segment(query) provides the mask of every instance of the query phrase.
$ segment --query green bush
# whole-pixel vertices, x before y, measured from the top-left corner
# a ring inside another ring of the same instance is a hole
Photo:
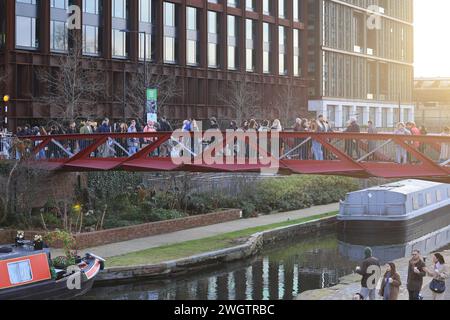
[[[258,212],[267,214],[276,211],[298,210],[316,205],[321,205],[336,202],[343,198],[347,193],[358,189],[358,185],[354,179],[341,177],[309,176],[291,176],[287,177],[266,180],[258,182],[254,195]]]
[[[162,221],[176,219],[183,218],[187,216],[187,214],[176,210],[158,209],[156,209],[151,212],[151,216],[155,218],[151,221]]]

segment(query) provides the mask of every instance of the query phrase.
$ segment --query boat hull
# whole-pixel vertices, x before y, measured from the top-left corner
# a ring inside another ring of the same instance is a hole
[[[57,281],[53,280],[34,284],[32,285],[8,289],[0,292],[0,300],[69,300],[85,294],[92,288],[94,281],[93,277],[92,279],[81,282],[81,288],[70,290],[68,284],[67,279],[62,279]]]
[[[398,221],[362,220],[340,220],[338,224],[338,238],[342,241],[353,244],[385,245],[406,243],[419,238],[450,225],[450,205],[443,207],[410,219]]]

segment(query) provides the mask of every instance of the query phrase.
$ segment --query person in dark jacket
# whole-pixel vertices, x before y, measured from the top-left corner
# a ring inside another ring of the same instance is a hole
[[[380,269],[380,264],[378,259],[374,257],[371,248],[367,247],[364,251],[365,259],[362,263],[360,267],[358,266],[355,272],[362,275],[361,286],[361,290],[360,294],[364,297],[365,300],[376,300],[376,289],[377,281],[370,283],[369,278],[375,274],[375,271],[368,269],[374,266]],[[377,280],[379,279],[374,279]]]
[[[388,300],[393,301],[398,300],[399,292],[401,284],[401,280],[399,275],[396,270],[396,265],[393,263],[388,263],[386,272],[383,277],[379,294],[384,300]]]
[[[353,158],[353,154],[355,150],[356,153],[357,158],[360,158],[359,143],[360,142],[356,139],[346,139],[345,142],[345,148],[347,155],[348,155]],[[350,124],[349,124],[344,132],[349,133],[360,133],[361,131],[356,119],[352,118],[354,119],[351,119]]]
[[[423,279],[426,275],[425,264],[421,256],[419,250],[414,250],[412,253],[412,257],[409,263],[408,270],[407,287],[409,294],[409,300],[420,300],[420,293],[422,289],[423,283]]]

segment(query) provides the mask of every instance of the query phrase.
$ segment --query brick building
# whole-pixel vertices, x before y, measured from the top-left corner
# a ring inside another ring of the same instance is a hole
[[[81,32],[84,56],[96,62],[90,67],[99,71],[106,82],[105,92],[96,103],[95,117],[109,116],[112,120],[130,117],[123,102],[124,85],[132,74],[143,68],[144,52],[153,67],[152,71],[160,75],[173,77],[180,94],[164,102],[163,114],[173,120],[181,120],[192,117],[200,120],[216,117],[222,120],[235,118],[234,110],[226,105],[220,95],[226,92],[232,82],[246,80],[261,94],[260,105],[268,118],[280,116],[280,95],[288,89],[296,99],[292,116],[307,112],[307,91],[308,81],[303,77],[306,63],[301,45],[305,40],[306,0],[246,0],[214,0],[135,0],[58,0],[0,0],[0,75],[7,75],[4,83],[0,85],[0,95],[8,94],[12,97],[9,109],[10,129],[25,123],[34,123],[56,117],[50,106],[36,101],[50,89],[44,86],[36,75],[36,69],[43,67],[57,69],[61,57],[71,47],[69,34]],[[69,30],[67,22],[67,7],[77,5],[81,10],[81,30]]]

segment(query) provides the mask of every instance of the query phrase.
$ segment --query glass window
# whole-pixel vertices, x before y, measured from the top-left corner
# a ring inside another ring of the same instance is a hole
[[[279,26],[279,74],[282,75],[286,75],[287,73],[287,64],[286,57],[287,59],[286,48],[286,36],[287,38],[286,28],[282,26]]]
[[[198,65],[199,61],[198,55],[199,51],[198,45],[199,47],[198,34],[198,9],[191,7],[187,7],[186,12],[186,19],[187,39],[186,46],[187,44],[186,52],[187,64],[194,65]]]
[[[246,10],[249,11],[254,11],[255,9],[255,7],[254,0],[246,0]]]
[[[139,16],[140,22],[152,23],[152,0],[139,0]]]
[[[7,266],[11,285],[15,285],[28,282],[32,280],[33,279],[31,269],[30,260],[16,262],[12,263],[8,263]]]
[[[413,197],[413,209],[416,210],[420,209],[419,197],[416,195],[414,196]]]
[[[82,29],[83,35],[83,54],[90,55],[100,55],[100,42],[101,34],[100,30],[101,22],[101,0],[83,0],[83,25]]]
[[[278,0],[278,4],[279,16],[280,18],[284,18],[286,17],[285,6],[285,0]]]
[[[85,25],[83,27],[83,53],[88,54],[98,54],[99,50],[98,49],[98,27],[95,26]]]
[[[16,18],[16,46],[34,48],[38,48],[38,43],[36,30],[37,24],[37,20],[34,18],[18,16]]]
[[[227,3],[229,7],[238,7],[239,3],[239,1],[237,0],[227,0]]]
[[[263,23],[263,72],[266,73],[270,73],[271,71],[271,31],[270,24],[268,23]]]
[[[439,190],[436,191],[436,196],[437,202],[441,202],[443,199],[442,192]]]
[[[152,14],[153,8],[152,9],[153,4],[152,0],[139,0],[139,36],[139,60],[145,60],[143,56],[146,56],[146,60],[153,61],[153,46],[154,48],[153,39],[153,27],[152,22],[153,18]]]
[[[300,8],[299,1],[301,0],[293,0],[293,20],[297,22],[300,21]]]
[[[426,204],[429,205],[433,204],[433,200],[432,195],[431,193],[427,193],[426,196]]]
[[[122,30],[128,29],[128,23],[127,0],[113,0],[112,5],[113,5],[112,12],[112,56],[116,58],[126,58],[128,54],[127,51],[127,39],[129,35],[127,32],[123,32]]]
[[[300,53],[301,55],[300,42],[299,33],[300,33],[298,29],[293,29],[293,49],[294,47],[293,57],[294,61],[293,62],[293,72],[294,76],[301,76],[301,62]]]
[[[115,18],[120,18],[125,19],[127,14],[126,9],[126,0],[113,0],[112,15]]]
[[[52,8],[65,9],[69,8],[68,7],[68,0],[51,0],[51,2],[50,3]]]
[[[217,68],[219,64],[219,52],[218,48],[219,44],[218,20],[218,16],[217,12],[212,11],[208,11],[208,66],[212,68]]]
[[[35,49],[39,47],[39,21],[38,17],[39,9],[39,1],[35,0],[17,0],[16,3],[16,46],[22,49]]]
[[[126,34],[125,32],[121,32],[121,30],[113,29],[112,32],[112,36],[113,44],[112,42],[113,51],[112,55],[115,57],[126,57]]]
[[[272,0],[263,0],[263,14],[267,15],[271,15],[271,1],[274,1]]]
[[[254,53],[255,55],[254,44],[254,24],[253,20],[249,19],[246,19],[246,70],[252,73],[255,69],[254,63],[255,61]]]
[[[148,34],[140,33],[139,36],[139,58],[144,61],[144,57],[145,55],[147,60],[152,60],[153,58],[153,54],[152,49],[153,51],[152,38],[152,34]]]
[[[237,19],[236,17],[232,15],[228,15],[228,65],[228,69],[232,70],[236,70],[238,68],[237,53],[238,55],[237,45],[238,41],[237,36]]]
[[[174,3],[164,2],[164,16],[163,21],[164,19],[164,62],[169,63],[176,63],[176,8]]]
[[[68,34],[67,23],[59,21],[51,21],[50,28],[51,49],[55,51],[67,51],[68,47]]]
[[[85,13],[96,14],[96,15],[100,13],[99,0],[83,0],[83,12]]]

